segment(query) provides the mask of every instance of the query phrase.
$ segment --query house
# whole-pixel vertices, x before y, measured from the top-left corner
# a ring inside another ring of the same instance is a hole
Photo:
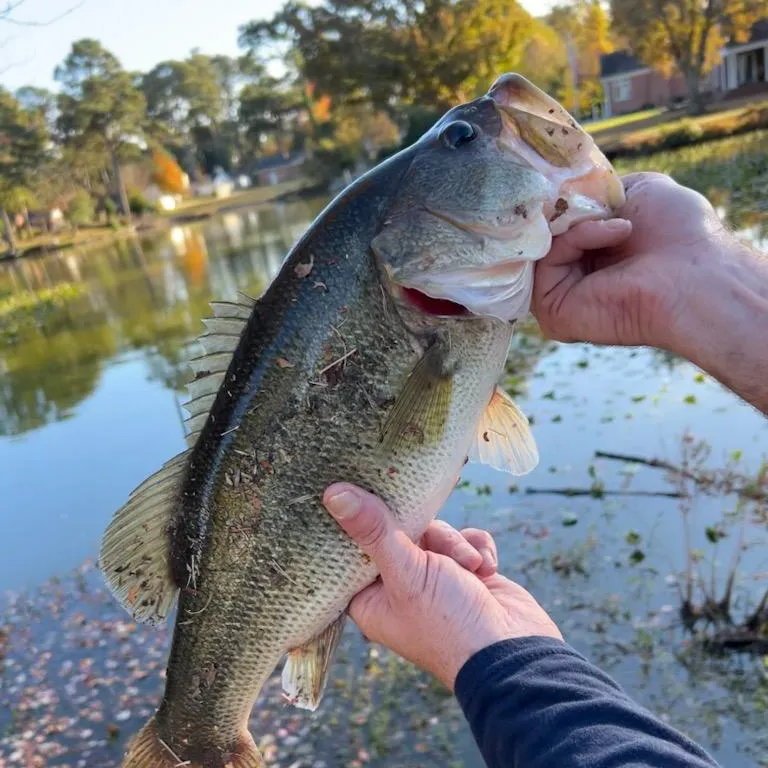
[[[233,193],[235,186],[231,176],[222,168],[218,166],[215,169],[211,178],[197,183],[193,187],[193,193],[197,196],[214,196],[218,198],[227,198]]]
[[[26,225],[47,232],[55,232],[61,229],[64,223],[64,215],[62,210],[58,205],[47,209],[35,210],[29,210],[27,213],[29,217],[25,220],[24,214],[18,213],[15,218],[14,223],[19,230]]]
[[[176,210],[183,197],[179,194],[173,194],[163,191],[157,184],[152,183],[145,190],[144,195],[147,200],[161,210],[166,211]]]
[[[661,73],[644,65],[627,50],[607,54],[601,57],[601,82],[604,92],[603,117],[636,111],[645,108],[668,106],[684,100],[687,95],[685,80],[681,75],[676,74],[668,78]],[[721,61],[702,81],[702,91],[725,98],[734,91],[750,84],[768,83],[768,17],[755,23],[752,27],[749,40],[745,43],[728,42],[720,51]]]
[[[278,184],[303,178],[305,175],[303,167],[308,155],[303,152],[294,152],[287,155],[279,154],[270,155],[262,158],[254,166],[252,175],[260,186]]]
[[[600,78],[604,94],[603,113],[604,117],[631,112],[646,108],[670,105],[685,98],[687,91],[684,78],[678,74],[668,79],[661,73],[642,64],[637,58],[627,51],[618,51],[601,56],[601,73]]]
[[[768,17],[755,23],[752,28],[749,40],[744,43],[729,42],[721,51],[722,60],[716,69],[717,85],[722,92],[732,91],[736,89],[760,83],[768,84]]]

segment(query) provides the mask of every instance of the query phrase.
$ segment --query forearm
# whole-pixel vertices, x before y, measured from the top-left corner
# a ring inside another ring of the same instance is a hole
[[[499,643],[476,654],[461,670],[456,682],[456,693],[489,768],[511,768],[519,765],[528,768],[568,768],[587,765],[593,768],[622,765],[650,768],[712,768],[716,765],[704,751],[684,736],[655,718],[625,695],[616,683],[563,642],[541,637],[528,637]]]
[[[691,277],[690,298],[675,314],[670,333],[669,350],[693,362],[768,416],[768,259],[752,249],[729,238],[724,238],[714,258],[703,260]]]

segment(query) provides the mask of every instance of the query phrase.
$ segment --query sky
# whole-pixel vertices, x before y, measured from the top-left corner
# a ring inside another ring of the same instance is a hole
[[[23,0],[13,12],[12,18],[33,25],[16,25],[0,19],[0,86],[13,90],[25,84],[54,89],[53,70],[66,56],[73,41],[86,37],[95,38],[118,57],[127,70],[147,71],[160,61],[186,57],[193,48],[199,48],[204,54],[238,54],[237,30],[240,25],[254,18],[271,16],[283,0],[124,0],[37,0]],[[545,13],[554,0],[522,0],[522,5],[534,15]],[[0,0],[0,8],[7,6],[7,0]]]

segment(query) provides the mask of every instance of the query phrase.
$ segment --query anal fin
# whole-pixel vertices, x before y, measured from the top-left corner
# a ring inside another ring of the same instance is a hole
[[[294,706],[312,711],[317,708],[322,698],[335,651],[341,638],[347,614],[345,612],[322,632],[306,644],[290,651],[282,673],[282,685],[284,691]]]
[[[528,419],[513,401],[497,386],[478,424],[476,437],[469,455],[471,461],[486,464],[496,469],[517,476],[526,474],[537,466],[539,459],[538,449],[530,429]]]
[[[136,621],[157,624],[163,623],[172,608],[178,591],[172,576],[170,550],[170,527],[185,469],[188,452],[183,452],[172,459],[131,493],[126,504],[115,513],[103,536],[99,557],[99,566],[111,591]]]

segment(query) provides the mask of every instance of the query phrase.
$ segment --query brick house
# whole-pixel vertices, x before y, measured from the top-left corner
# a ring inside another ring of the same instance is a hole
[[[669,78],[643,64],[628,51],[618,51],[601,57],[601,82],[604,92],[603,117],[631,112],[650,107],[669,106],[686,98],[687,92],[684,78],[678,74]],[[768,83],[768,17],[755,23],[752,28],[749,40],[745,43],[728,42],[721,50],[721,62],[702,80],[702,90],[723,97],[735,90],[751,84]]]

